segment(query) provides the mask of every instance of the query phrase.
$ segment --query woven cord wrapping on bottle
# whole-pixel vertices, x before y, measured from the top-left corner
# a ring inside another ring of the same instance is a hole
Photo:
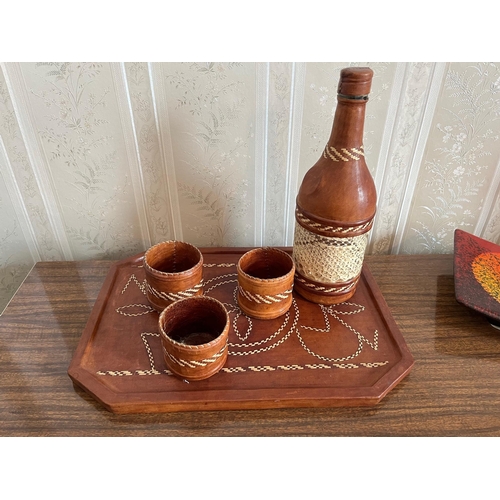
[[[369,234],[372,224],[372,220],[362,225],[351,227],[340,227],[328,226],[313,221],[297,210],[294,243],[293,256],[297,270],[304,277],[315,282],[332,285],[351,281],[360,275]],[[324,234],[316,234],[320,231]],[[306,229],[309,226],[311,230]]]
[[[308,279],[321,283],[332,284],[349,281],[360,275],[368,238],[368,233],[352,237],[329,237],[310,232],[297,223],[295,233],[293,254],[297,271]]]

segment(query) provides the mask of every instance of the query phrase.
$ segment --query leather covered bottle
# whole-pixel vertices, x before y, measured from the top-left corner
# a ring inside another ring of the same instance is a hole
[[[307,300],[322,304],[336,304],[348,300],[355,292],[362,268],[366,246],[376,210],[376,191],[374,182],[365,162],[363,140],[365,109],[373,75],[372,69],[351,67],[342,70],[338,87],[337,105],[331,135],[321,157],[303,178],[296,201],[296,220],[293,251],[293,257],[296,265],[295,290]]]

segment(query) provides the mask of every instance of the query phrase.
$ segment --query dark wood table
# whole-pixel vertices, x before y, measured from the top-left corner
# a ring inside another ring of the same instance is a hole
[[[500,332],[492,327],[484,317],[454,300],[453,255],[432,255],[427,256],[367,256],[366,261],[377,282],[415,360],[413,370],[377,406],[352,408],[302,408],[267,410],[215,411],[125,415],[112,414],[79,388],[74,387],[67,371],[81,335],[111,263],[107,261],[43,262],[35,266],[0,319],[0,436],[370,436],[500,436]]]

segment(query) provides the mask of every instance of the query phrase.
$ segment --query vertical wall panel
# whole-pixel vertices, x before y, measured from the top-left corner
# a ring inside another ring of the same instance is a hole
[[[387,108],[385,122],[380,139],[379,153],[376,168],[372,170],[375,172],[374,179],[377,193],[381,193],[383,180],[386,174],[388,160],[389,150],[394,138],[395,122],[396,122],[398,109],[400,107],[401,95],[403,91],[404,79],[407,68],[404,63],[397,63],[393,81],[391,85],[391,92],[387,102]],[[377,122],[383,121],[379,118]]]
[[[473,233],[486,198],[495,178],[495,170],[499,160],[500,118],[500,65],[489,63],[450,63],[433,120],[432,126],[418,179],[402,248],[408,253],[444,253],[453,251],[453,235],[456,227]]]
[[[492,183],[491,190],[492,195],[491,208],[485,207],[483,211],[488,211],[488,217],[483,232],[478,235],[483,238],[496,243],[496,244],[500,244],[500,181],[497,180],[500,172],[500,161],[496,168],[496,175],[497,179]]]
[[[59,217],[64,221],[65,235],[70,243],[74,259],[94,257],[114,258],[129,255],[144,248],[139,222],[116,94],[114,88],[110,64],[88,63],[21,63],[21,70],[29,96],[28,107],[34,121],[32,125],[42,145],[45,163],[40,167],[51,180],[57,202],[51,206],[51,210],[60,210],[59,214],[53,214],[54,218]]]
[[[5,77],[10,89],[22,138],[38,185],[40,195],[42,198],[51,228],[60,250],[65,259],[71,260],[73,256],[72,250],[67,239],[61,214],[61,210],[54,183],[54,179],[51,173],[48,160],[44,150],[41,138],[36,129],[35,122],[35,114],[29,102],[30,95],[22,71],[21,64],[10,63],[5,66]]]
[[[500,238],[500,226],[498,223],[498,206],[499,196],[500,174],[500,154],[498,154],[498,161],[493,175],[492,180],[489,184],[485,198],[482,201],[482,205],[474,232],[474,234],[479,235],[484,238],[498,243]]]
[[[125,147],[126,159],[131,176],[131,182],[135,198],[137,215],[141,237],[141,246],[145,249],[149,248],[152,243],[152,236],[149,224],[149,218],[147,213],[146,202],[147,196],[143,172],[140,157],[138,138],[134,120],[130,93],[124,63],[110,63],[110,67],[114,85],[114,91],[117,101],[121,128]]]
[[[266,208],[265,231],[263,242],[267,245],[274,246],[284,246],[286,239],[285,213],[286,209],[287,173],[289,168],[288,159],[291,119],[290,113],[291,109],[290,103],[292,98],[292,63],[270,63],[268,79],[267,148],[267,171],[265,204]]]
[[[3,111],[1,118],[2,124],[1,133],[8,158],[13,170],[25,208],[29,215],[35,236],[35,244],[42,260],[54,260],[63,259],[70,256],[71,252],[63,230],[58,211],[51,210],[50,205],[54,203],[52,188],[49,184],[47,177],[43,175],[42,166],[45,162],[44,158],[40,159],[40,147],[33,128],[31,116],[27,108],[26,88],[18,64],[2,64],[2,73],[0,77],[0,93],[2,97]]]
[[[4,309],[30,269],[35,261],[30,250],[27,238],[30,238],[22,230],[23,221],[16,212],[15,206],[21,200],[16,200],[9,192],[6,180],[6,155],[0,150],[0,315]],[[4,149],[3,144],[0,144],[0,148]]]
[[[293,245],[293,237],[294,233],[296,196],[300,184],[300,154],[302,142],[302,130],[305,84],[306,67],[304,63],[293,63],[292,67],[290,101],[290,116],[288,137],[287,160],[285,191],[285,211],[284,215],[285,239],[283,244],[287,246]]]
[[[255,113],[256,69],[254,63],[164,63],[162,68],[168,91],[168,109],[181,216],[184,239],[194,244],[213,246],[242,246],[254,244],[254,191]]]
[[[26,244],[29,249],[33,262],[41,261],[41,257],[38,246],[36,243],[36,236],[24,203],[22,197],[19,186],[17,183],[12,165],[10,162],[2,137],[0,135],[0,170],[6,190],[9,195],[10,201],[16,214],[16,218],[21,228]],[[5,224],[8,225],[8,220]]]
[[[254,245],[258,246],[262,246],[266,238],[265,233],[266,227],[268,223],[266,210],[269,160],[269,125],[270,103],[270,63],[256,63],[256,96],[255,100],[256,110],[255,139],[254,182],[255,187],[254,208],[255,215],[254,220]]]
[[[403,190],[403,195],[396,227],[394,232],[391,253],[400,253],[404,240],[408,218],[417,188],[417,180],[421,170],[422,160],[429,135],[431,132],[431,125],[442,84],[446,68],[446,64],[436,63],[432,69],[432,74],[425,100],[425,106],[415,144],[411,157],[408,174]]]
[[[428,63],[408,63],[406,66],[398,106],[395,112],[394,127],[391,131],[391,140],[385,167],[377,169],[384,172],[378,184],[378,201],[377,212],[374,224],[370,252],[380,254],[390,253],[392,246],[406,187],[408,182],[414,153],[416,149],[422,122],[426,99],[429,89],[433,65]]]
[[[170,118],[168,108],[169,93],[167,89],[168,85],[167,79],[164,73],[164,65],[157,63],[148,63],[148,67],[156,127],[158,135],[158,142],[161,155],[162,168],[164,184],[166,192],[166,202],[167,208],[166,213],[168,224],[170,239],[184,240],[178,192],[178,187],[172,143],[173,137],[170,125]]]
[[[139,154],[139,162],[146,201],[146,207],[149,227],[153,244],[173,238],[171,218],[168,212],[168,195],[166,173],[166,166],[164,165],[160,140],[160,135],[157,125],[156,115],[148,64],[144,62],[125,63],[125,65],[129,94],[133,115],[133,122]]]

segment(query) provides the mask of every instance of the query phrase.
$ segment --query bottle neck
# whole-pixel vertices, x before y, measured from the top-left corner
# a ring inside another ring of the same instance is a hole
[[[365,115],[365,110],[367,99],[356,99],[346,98],[339,95],[331,133],[327,146],[332,147],[339,151],[343,148],[350,150],[352,148],[360,148],[363,144],[363,139]]]

